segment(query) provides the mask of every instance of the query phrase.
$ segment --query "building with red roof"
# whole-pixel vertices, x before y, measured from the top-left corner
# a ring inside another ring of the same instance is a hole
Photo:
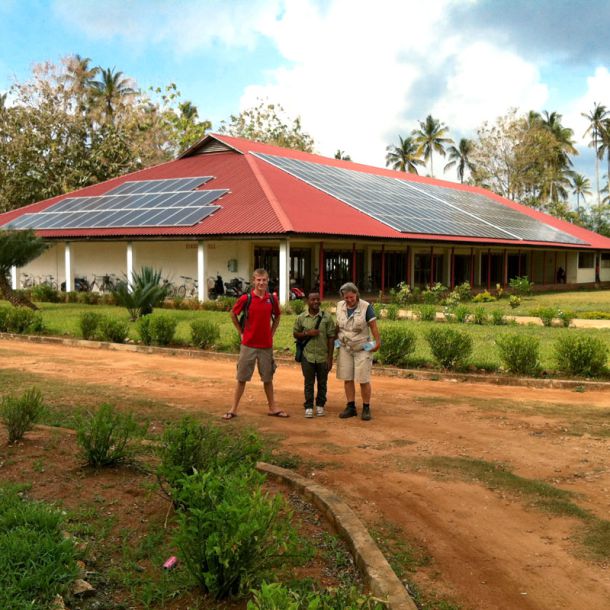
[[[234,278],[249,278],[254,268],[267,268],[283,303],[287,300],[291,283],[308,290],[318,285],[322,294],[335,295],[342,282],[353,281],[366,292],[385,291],[403,281],[415,287],[438,282],[451,287],[466,281],[474,287],[488,288],[507,284],[512,277],[526,276],[538,285],[585,284],[610,281],[610,239],[476,187],[412,175],[212,133],[174,160],[0,215],[0,227],[32,228],[52,246],[27,268],[13,271],[13,287],[21,287],[33,277],[51,277],[71,290],[77,277],[129,276],[144,264],[159,268],[174,284],[197,285],[192,295],[204,300],[217,274],[227,282]]]

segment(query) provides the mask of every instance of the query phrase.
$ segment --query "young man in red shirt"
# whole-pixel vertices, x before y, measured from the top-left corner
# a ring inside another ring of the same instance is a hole
[[[274,398],[273,377],[276,366],[273,356],[273,337],[279,324],[280,311],[277,299],[268,292],[269,275],[265,269],[256,269],[253,274],[253,287],[250,293],[242,295],[235,304],[231,312],[231,319],[241,338],[241,343],[237,369],[237,382],[234,392],[232,408],[223,415],[223,419],[229,420],[237,416],[237,410],[247,382],[251,380],[256,363],[263,383],[268,405],[268,415],[278,417],[285,418],[289,416],[286,412],[276,407]],[[245,322],[242,328],[238,317],[247,308]]]

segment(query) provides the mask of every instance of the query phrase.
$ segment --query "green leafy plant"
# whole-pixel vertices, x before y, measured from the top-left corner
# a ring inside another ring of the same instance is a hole
[[[3,308],[3,312],[0,316],[0,331],[12,333],[23,334],[27,332],[43,332],[44,326],[41,313],[24,306],[17,306],[19,307]]]
[[[521,305],[521,297],[518,295],[510,295],[509,300],[509,304],[512,309],[515,309]]]
[[[56,303],[60,302],[60,295],[57,290],[48,284],[38,284],[32,288],[31,292],[32,300],[42,302]]]
[[[431,304],[423,304],[418,307],[417,311],[417,315],[420,321],[435,321],[436,317],[436,307]]]
[[[34,502],[25,498],[22,489],[16,486],[3,485],[0,489],[0,607],[4,609],[19,610],[39,608],[50,608],[56,595],[65,595],[78,573],[73,540],[64,536],[63,514],[59,510],[40,502]]]
[[[34,387],[25,391],[21,396],[9,395],[3,397],[0,403],[0,417],[7,428],[8,434],[8,442],[13,443],[22,439],[26,432],[32,429],[34,425],[41,417],[45,409],[42,395],[40,391]]]
[[[177,326],[177,319],[169,315],[158,314],[154,314],[146,317],[150,318],[150,336],[152,343],[161,346],[167,346],[173,342]]]
[[[406,363],[410,355],[415,351],[416,341],[415,333],[410,330],[397,326],[381,327],[381,346],[379,352],[379,358],[383,364],[402,365]]]
[[[294,314],[298,315],[302,313],[304,311],[306,302],[302,299],[295,299],[295,300],[291,302],[291,304]]]
[[[576,316],[575,312],[568,310],[557,310],[557,318],[560,320],[563,327],[569,327],[572,321]]]
[[[491,311],[491,315],[490,316],[492,325],[506,325],[507,321],[502,310],[496,309]]]
[[[555,307],[539,307],[531,312],[531,315],[535,316],[540,318],[542,322],[545,327],[550,327],[554,319],[558,317],[558,309]]]
[[[377,319],[381,319],[383,308],[383,303],[381,301],[373,303],[374,313],[375,311],[375,316]]]
[[[536,376],[540,371],[540,357],[539,350],[540,342],[537,338],[519,334],[512,334],[508,335],[501,335],[496,338],[496,342],[499,352],[500,358],[506,370],[512,373],[523,375]]]
[[[143,434],[144,430],[136,422],[131,413],[124,414],[115,410],[111,404],[103,403],[96,411],[78,415],[77,421],[77,442],[88,465],[95,467],[113,466],[131,459],[137,451],[135,440]]]
[[[151,345],[153,340],[152,341],[151,326],[151,316],[143,316],[137,320],[136,326],[141,342],[145,345]]]
[[[466,323],[470,315],[470,308],[464,305],[459,305],[454,308],[453,314],[455,317],[456,322],[461,323]]]
[[[79,323],[83,339],[90,340],[95,338],[102,316],[101,314],[94,312],[86,312],[80,315]]]
[[[455,368],[464,364],[469,358],[472,352],[472,337],[467,333],[453,328],[443,327],[429,329],[425,335],[433,355],[434,359],[444,368]]]
[[[413,302],[414,298],[412,288],[405,282],[401,282],[394,288],[390,289],[390,293],[392,300],[392,302],[398,305],[403,305],[408,303]]]
[[[285,564],[290,555],[295,554],[297,537],[291,525],[291,515],[286,506],[282,496],[269,497],[262,492],[263,476],[252,468],[243,467],[237,470],[222,469],[205,472],[197,472],[181,481],[178,502],[184,508],[178,512],[178,529],[175,539],[179,552],[188,570],[202,589],[218,599],[245,593],[268,575],[270,569]]]
[[[608,348],[600,338],[583,335],[571,335],[567,334],[558,339],[554,347],[554,354],[559,370],[575,376],[599,376],[607,372]]]
[[[144,315],[152,313],[154,307],[160,306],[169,293],[170,285],[163,282],[162,271],[144,265],[139,272],[134,272],[133,277],[131,282],[125,281],[119,283],[112,293],[118,304],[127,308],[133,321]]]
[[[395,304],[390,304],[386,306],[385,310],[387,319],[390,320],[394,321],[398,319],[398,315],[399,309],[397,305]]]
[[[211,348],[220,338],[220,329],[217,323],[206,320],[193,320],[190,325],[191,331],[191,341],[194,346],[203,349]]]
[[[470,284],[467,280],[454,288],[454,292],[458,294],[460,302],[466,302],[472,300],[472,289]]]
[[[106,316],[101,316],[98,325],[98,333],[100,340],[116,343],[123,343],[128,336],[129,327],[127,322]]]
[[[478,306],[473,309],[472,315],[472,323],[479,325],[485,325],[488,321],[488,316],[484,307]]]
[[[509,280],[509,285],[513,293],[517,295],[523,296],[527,296],[532,294],[534,283],[529,281],[527,276],[520,277],[514,277]]]
[[[487,302],[492,302],[496,301],[496,297],[492,295],[486,290],[477,294],[476,294],[472,300],[476,303]]]

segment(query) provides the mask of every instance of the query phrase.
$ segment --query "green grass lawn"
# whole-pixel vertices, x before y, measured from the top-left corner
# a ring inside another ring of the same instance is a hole
[[[542,367],[550,372],[556,368],[554,360],[554,344],[563,334],[588,334],[601,338],[610,349],[610,329],[581,329],[519,325],[500,326],[465,324],[453,324],[455,328],[467,331],[473,337],[474,345],[471,363],[479,368],[494,370],[502,365],[498,356],[495,340],[500,334],[517,333],[532,336],[539,340]],[[123,307],[98,305],[39,303],[47,335],[81,338],[79,325],[80,317],[84,312],[91,311],[128,321],[130,316]],[[190,339],[190,323],[197,319],[211,320],[220,328],[220,339],[215,349],[223,351],[233,351],[235,342],[235,331],[228,312],[155,309],[155,311],[177,319],[176,343],[188,346]],[[542,294],[526,298],[520,310],[552,305],[563,307],[570,303],[573,309],[610,310],[610,293],[606,291]],[[413,330],[417,337],[417,345],[411,361],[415,364],[432,363],[432,356],[424,335],[436,323],[405,320],[392,321],[383,319],[379,323],[381,328],[395,325]],[[284,314],[281,319],[274,343],[276,350],[291,353],[293,348],[292,328],[295,320],[295,314]],[[489,310],[504,308],[512,313],[506,299],[482,305]],[[139,336],[136,324],[130,321],[129,339],[138,342]],[[476,304],[469,304],[473,309]]]

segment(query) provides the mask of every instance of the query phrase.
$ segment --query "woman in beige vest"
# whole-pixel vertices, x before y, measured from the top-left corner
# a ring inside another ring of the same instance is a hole
[[[337,361],[337,378],[343,380],[347,403],[346,407],[338,417],[347,418],[358,416],[355,404],[355,382],[359,383],[363,405],[361,419],[367,421],[371,419],[370,405],[371,393],[371,385],[370,381],[372,365],[372,353],[378,350],[380,346],[380,336],[376,321],[375,313],[372,305],[360,298],[358,288],[351,282],[343,285],[340,289],[340,294],[344,299],[337,304],[336,315],[337,320],[336,331],[336,345],[339,350]]]

